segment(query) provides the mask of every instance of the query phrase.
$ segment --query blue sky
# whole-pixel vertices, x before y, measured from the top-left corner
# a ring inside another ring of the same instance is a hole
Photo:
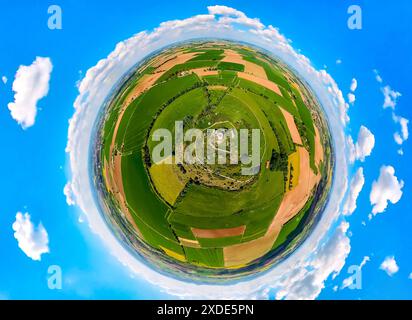
[[[412,95],[409,78],[412,68],[409,56],[412,46],[410,38],[412,7],[407,0],[388,7],[379,1],[357,1],[363,12],[363,30],[349,30],[346,23],[348,6],[356,3],[350,0],[331,3],[323,1],[161,1],[153,2],[117,1],[113,4],[90,1],[83,5],[76,1],[59,1],[63,14],[63,30],[51,30],[47,28],[47,10],[49,3],[45,1],[8,3],[0,6],[0,30],[8,30],[0,35],[0,75],[9,78],[6,84],[0,83],[0,139],[4,151],[0,163],[4,169],[3,182],[0,186],[0,253],[3,258],[0,267],[0,297],[15,299],[42,298],[48,299],[75,298],[97,299],[102,298],[122,298],[145,299],[174,297],[137,277],[131,278],[132,273],[105,249],[99,237],[91,233],[86,223],[79,223],[79,210],[68,206],[62,190],[68,180],[68,161],[66,152],[68,121],[74,112],[73,104],[78,94],[76,83],[83,77],[85,72],[112,51],[117,43],[143,30],[151,30],[164,21],[184,18],[207,13],[207,6],[217,4],[233,7],[262,22],[279,28],[281,33],[292,40],[292,46],[309,58],[317,69],[327,68],[328,73],[333,77],[346,98],[353,77],[357,79],[356,100],[349,110],[350,124],[347,131],[356,140],[360,126],[366,126],[374,135],[375,144],[371,154],[364,162],[356,161],[350,171],[363,167],[365,182],[358,198],[356,211],[348,218],[351,250],[339,275],[334,278],[328,277],[318,299],[412,299],[412,281],[408,277],[412,271],[412,244],[409,226],[412,222],[409,181],[411,177],[410,162],[410,140],[405,140],[400,148],[392,136],[401,127],[392,118],[392,113],[410,120]],[[30,66],[37,56],[50,57],[53,67],[47,96],[37,102],[38,113],[34,125],[24,130],[11,116],[7,105],[14,100],[12,86],[16,72],[20,65]],[[41,221],[48,234],[50,253],[43,254],[40,261],[34,261],[19,248],[12,227],[18,211],[29,213],[35,226]],[[395,204],[389,203],[385,211],[368,220],[372,208],[369,198],[373,181],[378,179],[382,165],[393,165],[397,179],[404,181],[401,199]],[[371,258],[362,269],[362,290],[341,289],[342,281],[350,275],[346,272],[350,265],[359,265],[365,256]],[[63,273],[63,290],[50,290],[47,285],[47,270],[50,265],[59,265]],[[383,107],[384,96],[381,89],[386,86],[401,93],[394,110]],[[391,276],[379,268],[385,257],[395,257],[399,270]],[[377,83],[373,69],[377,69],[383,81]],[[401,148],[404,153],[401,157],[397,151]]]

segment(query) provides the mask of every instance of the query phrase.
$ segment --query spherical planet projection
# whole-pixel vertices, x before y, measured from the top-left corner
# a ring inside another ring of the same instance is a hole
[[[309,86],[284,63],[261,49],[246,44],[219,40],[198,40],[178,44],[154,53],[136,65],[113,90],[97,120],[92,160],[98,202],[105,220],[124,246],[138,258],[160,272],[179,278],[204,282],[220,282],[224,280],[234,280],[259,273],[270,268],[293,252],[308,236],[319,219],[327,201],[332,181],[333,165],[333,153],[328,125],[321,107]]]

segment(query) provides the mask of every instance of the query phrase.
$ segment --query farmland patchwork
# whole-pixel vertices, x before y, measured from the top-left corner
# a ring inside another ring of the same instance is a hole
[[[139,256],[163,269],[188,276],[195,274],[210,278],[234,277],[266,268],[294,250],[306,237],[326,202],[332,179],[332,152],[328,126],[318,102],[307,85],[282,62],[255,48],[227,41],[197,41],[170,47],[149,57],[127,75],[114,92],[98,124],[95,155],[96,184],[106,220],[120,231],[131,249]]]

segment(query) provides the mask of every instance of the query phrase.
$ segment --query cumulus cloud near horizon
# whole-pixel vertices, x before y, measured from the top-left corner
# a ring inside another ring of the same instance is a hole
[[[72,186],[71,182],[67,182],[64,187],[63,190],[63,194],[65,195],[66,199],[66,201],[67,205],[71,206],[75,205],[74,195],[73,193]]]
[[[42,254],[49,253],[49,245],[48,233],[44,227],[40,222],[37,227],[32,223],[30,213],[24,213],[18,212],[16,215],[16,219],[11,228],[14,230],[14,236],[18,243],[19,248],[30,258],[36,261],[40,261]]]
[[[393,276],[395,274],[399,271],[399,267],[396,261],[394,256],[387,256],[381,264],[380,267],[380,269],[386,272],[389,276]]]
[[[360,193],[363,188],[365,181],[365,180],[362,167],[360,167],[352,179],[350,183],[350,185],[348,193],[347,198],[344,204],[342,213],[347,216],[350,215],[356,210],[357,206],[357,199]]]
[[[395,175],[395,170],[393,166],[385,166],[385,165],[380,168],[380,173],[378,179],[373,182],[372,187],[370,194],[370,202],[373,207],[372,212],[373,215],[384,212],[388,206],[388,202],[395,204],[401,199],[403,193],[402,190],[404,183],[403,181],[398,179]]]
[[[355,163],[355,160],[359,160],[364,163],[366,157],[370,156],[374,148],[375,144],[375,138],[372,132],[366,127],[362,125],[359,131],[356,143],[354,143],[351,136],[348,137],[349,153],[349,158],[351,163]]]
[[[21,65],[17,71],[12,85],[12,89],[14,92],[14,101],[8,104],[8,109],[10,110],[12,118],[25,129],[34,125],[37,113],[38,105],[37,107],[38,101],[47,96],[49,89],[49,85],[50,77],[53,67],[51,60],[47,57],[36,57],[32,64],[28,66]]]
[[[183,298],[220,299],[267,299],[270,292],[275,292],[277,297],[283,299],[315,299],[324,287],[324,281],[340,272],[350,251],[350,242],[346,233],[350,225],[344,222],[340,222],[342,201],[347,188],[347,156],[344,129],[349,120],[347,112],[348,107],[343,94],[336,82],[325,70],[316,70],[308,58],[292,47],[290,41],[273,25],[264,26],[258,18],[249,18],[242,12],[226,6],[210,6],[207,13],[183,19],[164,22],[151,31],[143,31],[124,41],[120,42],[110,54],[88,70],[78,87],[79,94],[74,104],[75,112],[70,121],[67,148],[69,155],[71,171],[71,186],[78,206],[83,211],[91,229],[100,236],[109,251],[136,275],[155,285],[169,294]],[[223,285],[200,285],[162,275],[151,268],[131,254],[119,242],[105,222],[96,205],[93,191],[90,185],[90,174],[87,162],[94,122],[106,98],[117,81],[139,61],[154,51],[178,42],[198,38],[217,38],[229,40],[242,41],[267,50],[290,66],[311,85],[325,111],[331,124],[332,138],[335,144],[343,147],[336,149],[336,169],[340,174],[335,176],[329,201],[320,221],[304,243],[286,259],[266,272],[233,284]]]
[[[320,293],[325,286],[324,283],[330,276],[333,280],[339,274],[343,267],[351,249],[350,240],[347,236],[349,226],[348,222],[344,221],[339,224],[331,238],[320,246],[312,259],[305,264],[304,268],[300,269],[301,274],[296,274],[291,277],[285,277],[280,285],[284,288],[277,292],[276,299],[315,299]]]

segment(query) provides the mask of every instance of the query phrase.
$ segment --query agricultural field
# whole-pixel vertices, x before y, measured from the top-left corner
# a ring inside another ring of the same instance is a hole
[[[330,188],[332,168],[329,131],[320,107],[306,85],[283,64],[257,49],[226,41],[188,42],[165,50],[148,58],[132,72],[113,96],[100,125],[99,170],[104,190],[103,206],[110,209],[110,220],[117,222],[135,248],[143,248],[141,254],[154,261],[160,257],[164,264],[175,264],[192,270],[203,269],[202,274],[222,270],[236,272],[260,263],[273,251],[299,240],[302,224],[314,217],[328,197],[323,194]],[[200,141],[196,135],[184,140],[181,145],[176,140],[181,130],[206,135],[211,132],[215,140],[207,141],[195,150],[190,148]],[[233,162],[229,152],[229,145],[243,129],[246,134],[246,151],[234,144],[239,160]],[[221,162],[204,160],[199,156],[207,153],[210,147]],[[179,161],[181,147],[185,160],[187,153],[196,160],[191,163]],[[251,153],[256,151],[258,162],[253,162]],[[161,162],[154,156],[160,150]],[[159,132],[168,132],[166,136],[159,136]],[[314,199],[321,199],[323,203],[314,203]],[[164,147],[170,138],[170,147]],[[154,251],[156,258],[150,257]]]

